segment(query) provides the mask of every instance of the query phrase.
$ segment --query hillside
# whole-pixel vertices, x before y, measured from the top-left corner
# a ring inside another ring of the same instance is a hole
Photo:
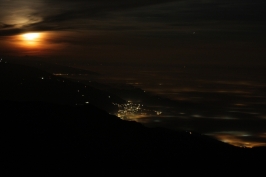
[[[60,174],[82,170],[84,172],[91,173],[86,170],[93,170],[101,168],[109,168],[112,163],[112,172],[126,171],[127,172],[135,168],[148,173],[153,172],[157,173],[172,167],[191,165],[209,165],[226,160],[232,164],[241,162],[244,159],[251,158],[249,150],[234,147],[205,136],[183,132],[177,132],[159,128],[152,129],[147,128],[136,122],[126,121],[120,119],[96,108],[96,107],[89,105],[77,107],[61,105],[50,104],[39,102],[0,102],[1,120],[1,128],[3,131],[3,145],[4,149],[3,153],[6,158],[4,160],[7,167],[8,173],[38,172],[42,171],[49,174],[56,172]],[[258,153],[254,158],[260,157]]]
[[[88,175],[132,173],[153,175],[160,173],[167,174],[173,173],[177,174],[188,166],[192,169],[198,167],[205,171],[212,167],[218,171],[226,169],[235,169],[236,164],[243,165],[247,162],[257,162],[265,158],[265,148],[244,149],[232,146],[203,135],[192,132],[174,131],[162,128],[148,128],[137,122],[123,120],[109,113],[115,112],[117,108],[112,102],[123,103],[123,99],[104,91],[83,84],[70,81],[30,67],[10,64],[0,64],[0,80],[1,84],[0,97],[1,128],[2,132],[1,137],[3,149],[1,155],[6,175],[31,174],[37,175],[44,174],[48,176],[76,176],[81,173]],[[185,172],[189,175],[193,170]]]
[[[79,83],[70,81],[61,77],[55,76],[46,72],[31,67],[13,64],[5,63],[0,63],[0,79],[1,85],[0,96],[0,100],[27,101],[41,101],[45,102],[62,104],[71,105],[77,105],[92,104],[98,107],[111,113],[117,113],[117,106],[113,105],[113,102],[118,103],[125,103],[124,100],[110,93]]]

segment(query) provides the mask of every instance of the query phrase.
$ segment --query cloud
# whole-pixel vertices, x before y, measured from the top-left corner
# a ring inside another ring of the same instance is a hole
[[[6,29],[15,27],[15,25],[9,24],[0,23],[0,29]]]
[[[0,0],[0,5],[4,10],[0,12],[0,36],[10,36],[32,31],[37,31],[41,32],[48,31],[97,31],[105,33],[107,32],[115,32],[119,34],[132,35],[140,37],[159,38],[178,38],[180,41],[187,42],[204,39],[199,35],[210,36],[203,41],[221,41],[230,38],[236,40],[243,39],[243,35],[245,35],[249,32],[248,37],[256,33],[263,34],[266,28],[262,23],[266,17],[263,8],[266,4],[266,2],[259,0],[255,2],[250,0],[244,0],[240,1],[236,0],[203,0],[199,1],[193,0],[115,0],[74,0],[32,0],[22,1],[16,0],[10,1],[4,0]],[[196,34],[192,39],[191,34],[196,30]],[[79,39],[80,44],[88,43],[83,41]]]
[[[262,22],[266,16],[263,8],[266,4],[266,2],[259,0],[255,2],[250,0],[244,0],[240,1],[236,0],[231,1],[227,0],[222,1],[218,0],[197,1],[193,0],[132,0],[128,1],[120,0],[78,0],[74,1],[68,0],[30,0],[21,2],[17,0],[10,1],[4,0],[0,0],[0,4],[5,10],[1,14],[0,21],[4,24],[11,24],[10,22],[16,22],[13,28],[19,26],[20,30],[16,29],[5,30],[0,36],[19,33],[20,31],[35,30],[45,31],[50,30],[58,30],[89,29],[93,28],[97,29],[116,30],[127,30],[145,27],[151,29],[155,27],[167,30],[167,28],[175,28],[185,26],[192,26],[196,28],[202,26],[231,21],[240,23],[251,22]],[[1,32],[7,27],[2,25]],[[17,12],[17,15],[10,12]]]
[[[1,13],[0,22],[4,24],[12,23],[14,24],[13,29],[3,31],[3,28],[8,26],[1,25],[1,32],[0,36],[11,35],[15,35],[21,32],[31,30],[38,30],[42,31],[51,30],[61,30],[78,28],[86,25],[79,25],[85,22],[81,20],[87,20],[95,18],[108,18],[108,13],[128,9],[149,5],[161,3],[170,2],[171,0],[162,1],[160,0],[151,1],[149,0],[139,1],[141,0],[133,1],[129,1],[113,0],[115,1],[97,0],[99,1],[93,0],[88,1],[82,0],[76,0],[75,2],[68,0],[65,1],[61,0],[42,0],[30,0],[21,2],[17,0],[10,1],[4,0],[0,0],[0,6],[5,8]],[[13,12],[17,12],[16,14]]]
[[[0,26],[0,36],[11,36],[23,33],[24,31],[25,33],[25,30],[20,28],[13,28],[9,29],[1,28]],[[10,26],[9,24],[8,26]]]

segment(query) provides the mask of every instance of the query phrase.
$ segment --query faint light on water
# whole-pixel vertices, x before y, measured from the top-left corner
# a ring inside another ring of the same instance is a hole
[[[266,119],[266,115],[261,115],[263,116],[259,116],[259,118]]]
[[[162,121],[158,119],[157,119],[156,119],[153,121],[158,123]]]
[[[265,138],[266,140],[266,133],[262,133],[258,136],[261,138]]]
[[[238,103],[233,105],[241,107],[244,106],[248,106],[246,104]]]
[[[261,113],[255,112],[248,112],[248,114],[255,115],[259,115]]]
[[[222,117],[221,118],[221,119],[230,120],[237,119],[232,117],[226,116]]]
[[[235,120],[239,118],[236,118],[228,116],[220,116],[218,117],[212,117],[215,119],[230,120]]]
[[[227,131],[223,132],[217,132],[206,134],[212,136],[223,142],[236,146],[240,147],[244,147],[251,148],[257,146],[266,146],[266,144],[265,142],[253,141],[246,139],[247,137],[251,137],[253,136],[252,133],[247,132],[231,131]]]
[[[193,114],[195,115],[192,115],[192,117],[197,118],[201,118],[202,116],[197,114]]]

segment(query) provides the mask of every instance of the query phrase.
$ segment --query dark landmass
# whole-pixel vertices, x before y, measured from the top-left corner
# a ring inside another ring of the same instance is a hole
[[[102,91],[98,89],[79,83],[73,82],[61,77],[55,76],[44,71],[27,66],[20,65],[7,63],[0,63],[0,81],[1,83],[0,100],[27,101],[41,101],[45,102],[62,104],[75,105],[92,104],[98,107],[111,113],[117,113],[117,106],[113,105],[113,102],[118,103],[125,103],[124,100],[110,93]]]
[[[81,80],[80,82],[90,86],[113,94],[116,95],[125,100],[130,100],[136,103],[140,103],[146,105],[148,105],[151,109],[152,107],[156,108],[160,107],[160,111],[166,112],[169,111],[170,113],[173,108],[176,112],[188,112],[193,113],[202,112],[206,110],[209,110],[205,112],[208,112],[217,113],[217,111],[222,111],[222,109],[226,109],[227,108],[223,108],[219,105],[209,104],[205,104],[188,101],[182,100],[183,101],[173,100],[160,96],[132,85],[126,84],[103,84],[98,82],[92,81]]]
[[[67,66],[62,65],[55,62],[45,62],[44,59],[40,58],[22,57],[20,58],[9,58],[8,62],[9,61],[16,64],[28,66],[40,69],[41,70],[45,71],[51,74],[73,75],[88,75],[92,77],[95,76],[95,77],[101,75],[95,72],[78,68]]]
[[[185,111],[193,113],[198,110],[215,109],[212,107],[196,103],[186,101],[182,101],[172,100],[168,98],[163,97],[147,91],[144,91],[143,89],[127,84],[104,84],[94,81],[81,80],[80,82],[95,88],[106,91],[107,92],[116,95],[125,100],[129,100],[135,103],[140,103],[145,105],[149,107],[150,108],[159,108],[160,111],[168,111],[171,109],[175,109],[175,111]]]
[[[126,101],[110,93],[81,83],[73,82],[30,67],[4,63],[0,63],[0,79],[1,83],[0,98],[1,128],[2,160],[4,164],[5,176],[29,174],[52,176],[63,176],[67,175],[76,176],[80,174],[93,175],[116,173],[121,174],[167,174],[185,172],[192,175],[194,168],[199,167],[203,170],[215,169],[218,171],[235,169],[236,165],[244,165],[248,162],[257,162],[265,158],[265,147],[249,149],[235,147],[200,134],[182,131],[173,131],[162,128],[148,128],[139,123],[132,121],[125,121],[108,113],[118,108],[111,102],[122,103]],[[89,98],[89,104],[85,103]]]
[[[208,97],[200,101],[182,100],[172,100],[142,89],[132,85],[120,83],[103,84],[98,82],[93,81],[79,80],[88,85],[114,94],[125,100],[130,100],[134,103],[139,103],[144,106],[144,109],[155,110],[162,114],[154,115],[148,113],[146,117],[140,115],[140,118],[133,119],[149,127],[155,127],[159,126],[174,130],[194,131],[216,137],[224,141],[229,142],[228,139],[231,139],[231,143],[238,146],[265,146],[265,139],[262,135],[265,131],[266,123],[262,117],[265,113],[263,92],[260,96],[261,91],[257,93],[258,97],[243,98],[244,96],[240,94],[216,93],[201,93],[197,95],[203,98]],[[221,138],[221,132],[228,133],[232,138]],[[237,106],[236,103],[245,103],[245,106]],[[189,92],[192,96],[196,96]]]
[[[103,173],[118,172],[143,172],[150,174],[176,172],[186,166],[198,166],[206,169],[210,167],[213,163],[217,165],[223,162],[227,162],[222,167],[217,166],[218,169],[232,168],[237,164],[241,164],[245,161],[257,161],[265,157],[265,149],[261,148],[251,149],[243,149],[232,146],[203,135],[184,132],[171,131],[166,129],[158,128],[147,128],[140,124],[135,122],[122,120],[103,111],[91,105],[88,105],[76,107],[63,105],[49,104],[41,102],[0,102],[1,115],[2,143],[5,166],[8,174],[39,173],[48,174],[61,174],[78,173],[82,172],[88,174],[95,172],[99,174]]]

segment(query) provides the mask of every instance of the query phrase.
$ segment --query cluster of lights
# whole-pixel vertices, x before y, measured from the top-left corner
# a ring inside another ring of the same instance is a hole
[[[142,112],[141,106],[142,106],[144,105],[136,104],[135,104],[130,101],[127,102],[129,103],[123,104],[112,103],[115,105],[117,105],[119,110],[118,111],[117,116],[124,120],[128,120],[133,116],[137,114],[141,114]]]
[[[163,113],[160,111],[154,111],[157,115],[161,115]]]
[[[117,115],[118,117],[124,120],[132,120],[136,117],[140,117],[144,115],[146,115],[150,113],[155,112],[157,116],[163,113],[159,111],[154,111],[147,109],[144,108],[144,105],[138,104],[136,104],[130,101],[128,101],[128,102],[124,104],[120,104],[114,103],[113,104],[118,106],[118,110]]]

